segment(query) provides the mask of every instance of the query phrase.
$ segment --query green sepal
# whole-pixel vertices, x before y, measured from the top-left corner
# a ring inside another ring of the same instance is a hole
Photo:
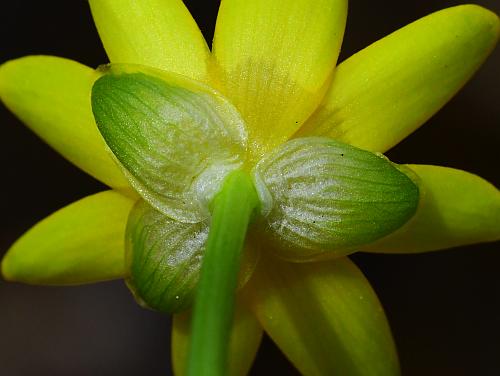
[[[134,207],[129,217],[126,234],[126,267],[129,272],[127,284],[132,291],[136,299],[141,305],[160,311],[169,313],[182,311],[191,305],[195,286],[198,280],[202,257],[209,228],[207,222],[195,223],[183,223],[172,219],[153,208],[141,199]]]
[[[129,217],[126,233],[126,268],[128,277],[126,283],[137,301],[141,306],[166,313],[175,313],[180,312],[190,307],[193,301],[195,289],[199,279],[202,261],[209,229],[209,222],[191,223],[185,223],[171,219],[140,199],[133,208]],[[243,254],[243,260],[239,278],[239,287],[243,286],[247,282],[254,270],[259,254],[256,249],[246,249]]]
[[[131,184],[148,203],[171,218],[184,222],[199,222],[209,217],[208,205],[227,173],[240,166],[246,152],[246,133],[242,119],[232,105],[215,91],[200,83],[182,76],[145,67],[130,65],[114,65],[109,68],[102,77],[95,82],[92,91],[92,108],[99,129],[110,149],[122,165]]]
[[[280,257],[295,261],[303,261],[342,256],[352,252],[360,245],[370,243],[391,233],[408,221],[415,213],[419,200],[419,189],[415,182],[406,174],[409,172],[392,163],[382,155],[369,152],[330,139],[313,137],[292,140],[284,144],[273,153],[259,162],[255,169],[255,181],[266,219],[262,231],[277,247]]]

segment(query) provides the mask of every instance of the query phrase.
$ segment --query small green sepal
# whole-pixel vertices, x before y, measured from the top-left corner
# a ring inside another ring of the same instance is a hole
[[[192,304],[197,284],[199,280],[201,267],[211,221],[205,221],[197,223],[185,223],[171,219],[142,200],[139,200],[133,208],[129,217],[126,232],[126,254],[125,258],[127,274],[126,282],[134,297],[141,306],[165,313],[176,313],[188,309]],[[258,250],[247,248],[243,252],[238,284],[240,288],[246,283],[252,274],[258,260],[259,254]]]
[[[399,167],[380,154],[371,153],[328,138],[311,137],[292,140],[282,145],[258,163],[254,171],[254,179],[260,198],[265,218],[261,227],[262,236],[272,241],[276,246],[281,257],[294,261],[305,261],[343,256],[355,250],[358,246],[370,243],[391,233],[408,221],[415,213],[419,200],[419,189],[415,182]]]
[[[169,313],[179,312],[189,307],[193,299],[194,290],[199,278],[202,257],[208,235],[209,226],[207,222],[194,223],[184,223],[171,219],[152,207],[141,199],[134,207],[129,217],[126,235],[126,267],[129,273],[127,284],[140,304],[159,311]]]
[[[103,76],[96,81],[92,89],[92,108],[99,130],[107,144],[122,167],[131,184],[149,204],[173,219],[184,222],[196,223],[209,218],[208,204],[219,189],[226,175],[241,166],[246,154],[247,135],[243,121],[234,107],[213,89],[186,77],[141,66],[119,64],[103,69]]]

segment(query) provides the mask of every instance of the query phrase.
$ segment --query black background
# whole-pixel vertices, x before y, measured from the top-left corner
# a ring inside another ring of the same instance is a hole
[[[465,247],[422,255],[377,255],[357,254],[352,257],[371,281],[385,307],[399,350],[404,375],[500,375],[500,256],[498,243]],[[141,309],[136,305],[121,281],[69,288],[34,287],[0,281],[0,375],[12,376],[49,375],[169,375],[169,318]],[[0,255],[19,236],[37,221],[73,201],[104,189],[102,185],[74,167],[49,148],[0,105]],[[462,92],[429,122],[387,154],[394,162],[439,164],[472,171],[500,186],[499,158],[500,134],[500,47]],[[0,6],[0,62],[29,54],[50,54],[72,58],[93,67],[107,61],[91,18],[87,3],[83,0],[33,1],[2,2]],[[341,60],[390,32],[428,13],[461,2],[436,0],[389,0],[367,1],[353,0],[351,4]],[[271,342],[265,338],[252,371],[254,375],[297,374]],[[218,3],[192,0],[186,2],[209,41],[212,37]],[[483,0],[478,3],[500,13],[498,0]]]

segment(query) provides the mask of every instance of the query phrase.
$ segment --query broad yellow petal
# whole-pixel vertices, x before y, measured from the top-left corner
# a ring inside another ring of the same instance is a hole
[[[387,253],[412,253],[436,250],[475,243],[500,240],[500,191],[491,184],[476,175],[463,171],[450,168],[424,165],[407,165],[418,175],[420,182],[421,200],[415,216],[405,225],[394,233],[362,249],[364,251]]]
[[[257,156],[288,139],[308,117],[320,102],[324,94],[337,58],[343,36],[347,7],[347,0],[294,0],[290,1],[274,0],[222,0],[220,8],[215,33],[213,50],[218,68],[218,78],[221,89],[240,111],[247,122],[249,127],[250,138],[254,140],[253,153]]]
[[[399,374],[398,360],[388,324],[381,306],[375,294],[361,272],[346,258],[325,262],[296,264],[275,260],[268,257],[260,262],[256,272],[250,283],[252,302],[258,319],[264,329],[302,374],[307,375],[374,375],[387,376]]]
[[[252,313],[248,309],[241,299],[236,306],[233,327],[230,340],[229,357],[228,376],[246,375],[251,367],[262,337],[262,328]],[[186,365],[187,353],[189,344],[190,322],[191,317],[190,312],[174,315],[173,321],[172,338],[172,359],[175,376],[181,376],[186,374]]]
[[[324,101],[298,135],[320,135],[329,136],[367,150],[383,152],[396,144],[426,121],[444,105],[465,83],[479,67],[497,43],[500,27],[499,19],[494,13],[475,5],[463,5],[436,12],[401,29],[371,45],[342,63],[336,70],[334,80]]]
[[[89,0],[94,20],[108,56],[112,63],[131,63],[145,65],[185,75],[198,80],[205,80],[207,76],[207,66],[209,54],[209,50],[203,37],[195,22],[181,0]]]
[[[91,108],[90,97],[92,85],[99,76],[94,70],[71,60],[48,56],[31,56],[10,61],[0,66],[0,98],[6,106],[40,137],[70,161],[91,175],[112,187],[127,187],[128,183],[119,168],[112,159],[94,121]]]
[[[13,244],[2,261],[2,275],[8,280],[32,284],[55,285],[66,285],[87,283],[124,277],[125,271],[125,226],[134,201],[114,191],[105,191],[82,199],[60,210],[38,223]]]

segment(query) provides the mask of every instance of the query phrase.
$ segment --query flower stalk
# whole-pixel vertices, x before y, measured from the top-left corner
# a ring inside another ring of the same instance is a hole
[[[192,337],[189,349],[188,364],[188,376],[209,376],[224,375],[226,370],[228,347],[234,309],[235,295],[241,256],[247,230],[253,214],[258,206],[258,197],[251,179],[246,172],[237,170],[227,177],[220,192],[213,200],[211,226],[204,255],[200,279],[198,284],[194,306],[194,314],[192,324]]]

